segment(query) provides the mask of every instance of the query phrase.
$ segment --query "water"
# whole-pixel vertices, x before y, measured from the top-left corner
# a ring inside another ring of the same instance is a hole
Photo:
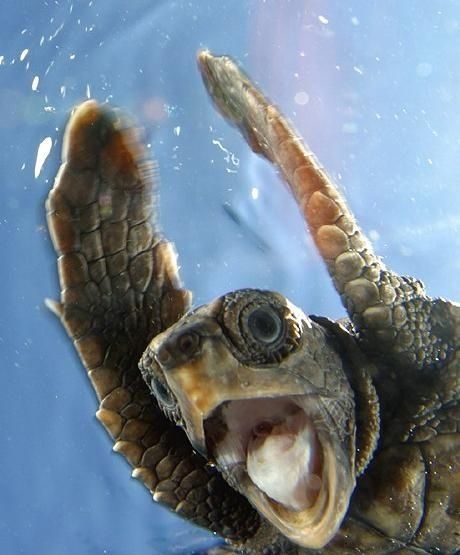
[[[255,286],[280,290],[307,311],[339,318],[344,313],[289,197],[267,164],[250,153],[244,143],[211,108],[196,69],[195,52],[202,47],[236,56],[303,133],[325,166],[340,184],[362,224],[389,266],[397,271],[422,278],[431,294],[460,300],[458,276],[460,261],[458,162],[459,158],[460,10],[456,2],[441,0],[421,4],[415,0],[382,2],[362,0],[350,4],[338,1],[153,2],[149,0],[74,2],[35,2],[3,0],[0,51],[0,172],[1,184],[0,227],[1,283],[0,348],[4,393],[0,407],[0,546],[5,554],[189,554],[204,549],[216,540],[154,504],[142,486],[129,478],[129,468],[121,458],[110,453],[111,443],[95,419],[96,401],[80,364],[60,325],[44,307],[43,298],[56,296],[57,280],[52,250],[45,226],[43,203],[58,166],[62,131],[71,107],[89,96],[121,106],[146,127],[146,138],[160,164],[162,226],[179,250],[183,277],[199,304],[233,288]],[[53,145],[36,178],[37,148],[49,136]]]

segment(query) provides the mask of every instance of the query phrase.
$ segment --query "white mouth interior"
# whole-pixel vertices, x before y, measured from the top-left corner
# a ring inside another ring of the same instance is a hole
[[[210,423],[206,426],[213,445],[213,453],[220,467],[224,468],[243,463],[250,479],[271,500],[293,511],[302,511],[311,507],[315,502],[322,484],[322,451],[313,424],[304,411],[295,403],[295,397],[232,401],[220,407],[218,416],[211,418]]]

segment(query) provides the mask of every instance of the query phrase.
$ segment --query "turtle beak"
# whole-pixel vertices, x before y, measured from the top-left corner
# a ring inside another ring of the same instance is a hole
[[[194,450],[195,450],[205,458],[209,458],[204,429],[204,423],[208,415],[213,411],[215,407],[210,405],[209,408],[204,409],[199,405],[189,402],[186,393],[181,394],[174,389],[173,390],[178,401],[183,419],[185,423],[185,430]]]
[[[192,324],[183,323],[170,331],[159,335],[152,341],[150,348],[156,362],[177,402],[188,438],[195,450],[205,457],[208,456],[203,423],[217,406],[226,400],[224,396],[228,389],[224,387],[225,373],[214,371],[221,367],[226,355],[220,340],[221,329],[214,319],[205,317]]]

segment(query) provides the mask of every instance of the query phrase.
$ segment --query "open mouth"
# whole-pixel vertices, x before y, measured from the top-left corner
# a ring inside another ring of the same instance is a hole
[[[310,507],[314,504],[321,486],[323,460],[321,447],[312,422],[301,408],[295,401],[295,397],[274,399],[264,398],[252,400],[240,400],[224,403],[205,421],[205,431],[208,447],[221,468],[230,468],[236,465],[244,465],[249,479],[272,501],[294,511],[299,511]]]
[[[244,494],[259,511],[284,534],[293,541],[306,547],[317,548],[323,547],[330,540],[337,530],[347,509],[350,490],[347,483],[351,486],[348,465],[343,465],[340,457],[334,449],[334,443],[325,431],[326,427],[319,410],[315,414],[315,399],[307,395],[293,395],[284,397],[226,401],[218,406],[204,422],[207,449],[230,484]]]

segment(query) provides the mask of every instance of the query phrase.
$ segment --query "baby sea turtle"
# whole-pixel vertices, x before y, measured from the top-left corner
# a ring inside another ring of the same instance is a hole
[[[190,293],[181,287],[174,247],[159,234],[153,188],[155,172],[133,128],[117,111],[88,100],[73,112],[65,134],[61,167],[47,202],[49,228],[58,256],[61,302],[51,304],[72,339],[100,399],[97,416],[115,440],[114,450],[123,454],[133,466],[133,475],[146,485],[156,499],[184,517],[223,536],[235,549],[245,553],[405,554],[414,553],[456,554],[460,544],[460,305],[427,296],[422,282],[388,271],[357,224],[344,199],[291,126],[230,58],[200,53],[198,62],[209,94],[224,117],[239,128],[253,150],[273,162],[289,185],[350,318],[341,322],[306,314],[278,293],[250,289],[234,291],[190,312]]]

